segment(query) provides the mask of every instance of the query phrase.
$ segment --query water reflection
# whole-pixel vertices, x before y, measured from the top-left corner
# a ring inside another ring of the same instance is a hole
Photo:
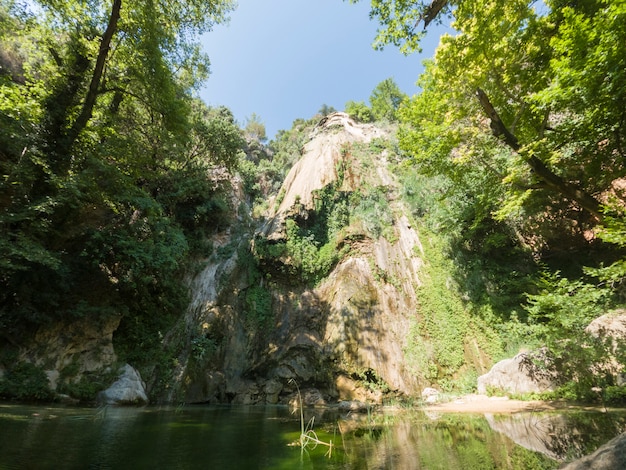
[[[232,407],[226,406],[167,408],[108,408],[105,413],[92,409],[0,405],[0,469],[88,468],[109,469],[177,468],[264,469],[469,469],[528,469],[557,468],[562,461],[588,453],[626,428],[626,413],[521,413],[509,415],[480,415],[430,414],[409,410],[388,414],[353,415],[319,410],[307,410],[305,419],[315,418],[315,429],[320,439],[333,442],[334,450],[331,458],[326,457],[324,447],[302,449],[288,445],[298,440],[300,429],[299,415],[281,407]]]
[[[485,418],[492,429],[505,435],[517,444],[527,449],[544,454],[558,461],[573,460],[593,451],[617,435],[626,430],[626,415],[623,410],[610,412],[588,411],[581,410],[564,413],[520,413],[509,415],[498,415],[486,414]]]

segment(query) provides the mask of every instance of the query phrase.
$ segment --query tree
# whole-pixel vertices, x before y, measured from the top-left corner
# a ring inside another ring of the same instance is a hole
[[[373,46],[377,49],[381,49],[390,43],[398,47],[405,54],[420,50],[420,41],[426,33],[417,29],[422,21],[425,29],[433,21],[437,21],[442,13],[447,12],[450,4],[454,4],[458,1],[450,0],[432,0],[432,2],[400,0],[371,0],[371,7],[370,18],[377,18],[383,28],[379,31]],[[350,0],[351,3],[356,3],[360,0]]]
[[[345,112],[351,117],[359,122],[368,123],[374,121],[374,116],[371,109],[363,101],[357,102],[351,100],[346,103],[345,108]]]
[[[224,222],[228,208],[218,193],[223,182],[212,175],[216,167],[234,167],[241,144],[240,132],[234,122],[213,114],[193,98],[193,92],[208,74],[208,61],[195,41],[198,35],[224,19],[234,4],[229,0],[206,2],[191,0],[126,2],[119,0],[108,2],[46,0],[25,4],[8,1],[0,4],[0,44],[11,46],[12,73],[0,75],[0,248],[0,330],[5,338],[25,339],[27,331],[51,320],[119,313],[135,320],[159,313],[164,320],[181,311],[187,298],[182,279],[188,256],[200,249],[203,232]]]
[[[252,113],[252,115],[246,119],[246,125],[244,129],[248,140],[256,140],[260,142],[265,142],[267,138],[265,126],[260,117],[256,113]]]
[[[400,89],[392,78],[387,78],[377,85],[372,92],[369,99],[372,112],[376,120],[382,120],[397,121],[397,111],[402,103],[407,97]]]
[[[434,119],[450,142],[433,155],[440,169],[451,167],[454,162],[467,164],[470,157],[476,165],[500,175],[507,192],[499,216],[511,216],[524,209],[536,214],[545,210],[575,218],[581,209],[597,220],[602,218],[599,195],[607,191],[614,180],[624,175],[623,150],[626,77],[623,73],[626,58],[615,51],[613,44],[624,40],[624,6],[601,0],[571,6],[568,2],[548,1],[549,12],[540,15],[533,7],[534,2],[525,0],[488,2],[452,1],[429,4],[388,0],[374,0],[371,13],[382,21],[383,28],[379,34],[378,43],[400,44],[406,51],[418,48],[422,34],[414,27],[431,7],[440,14],[451,11],[457,36],[443,36],[427,79],[430,88],[413,100],[404,113],[406,127],[401,144],[419,158],[416,140],[424,141],[424,128],[433,127],[416,108],[433,101],[435,93],[447,101],[438,111],[449,115]],[[484,149],[498,146],[508,155],[505,168],[486,157]],[[459,122],[471,122],[473,130],[460,127]]]
[[[329,105],[325,104],[323,104],[318,112],[318,114],[322,115],[323,117],[333,113],[337,110],[333,107]]]

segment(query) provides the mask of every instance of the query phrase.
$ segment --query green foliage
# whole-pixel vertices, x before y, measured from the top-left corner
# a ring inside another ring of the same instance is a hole
[[[210,109],[193,97],[198,84],[207,76],[208,62],[195,42],[197,35],[223,19],[233,5],[229,0],[208,3],[181,0],[166,4],[143,3],[124,5],[117,16],[119,3],[86,6],[79,2],[36,2],[28,7],[21,3],[1,4],[0,43],[11,51],[11,67],[18,75],[0,75],[0,248],[4,253],[0,266],[0,328],[2,336],[27,339],[28,334],[48,322],[78,318],[98,319],[115,313],[124,316],[114,339],[120,357],[146,365],[160,354],[162,336],[189,301],[183,279],[191,257],[207,253],[206,235],[229,225],[232,210],[224,195],[229,189],[228,172],[237,163],[244,141],[230,111],[224,108]]]
[[[110,386],[117,377],[117,373],[115,370],[85,373],[83,373],[79,380],[75,380],[73,377],[77,371],[70,365],[65,367],[61,372],[60,380],[57,386],[57,393],[66,394],[73,398],[77,399],[81,402],[89,404],[95,403],[98,392],[104,390]]]
[[[401,111],[404,127],[400,146],[413,156],[425,173],[443,175],[464,186],[475,198],[475,212],[504,222],[527,238],[562,236],[564,231],[581,230],[596,221],[587,217],[581,220],[572,202],[599,218],[599,203],[594,195],[607,190],[613,180],[624,174],[621,144],[623,129],[613,132],[605,118],[615,123],[623,107],[624,91],[610,92],[613,100],[605,99],[606,90],[623,90],[624,74],[612,72],[624,69],[623,57],[617,57],[610,45],[624,34],[623,26],[616,23],[624,13],[621,7],[604,8],[605,2],[593,2],[588,8],[564,6],[559,2],[548,3],[548,14],[539,14],[533,7],[533,2],[476,2],[462,1],[454,11],[456,36],[443,36],[435,57],[419,81],[424,91]],[[402,36],[401,26],[389,22],[388,27]],[[404,31],[407,41],[412,33]]]
[[[479,318],[475,317],[462,299],[461,293],[450,274],[454,272],[453,266],[450,260],[445,258],[440,241],[434,235],[423,232],[421,236],[428,236],[428,241],[425,250],[425,258],[428,262],[424,269],[424,283],[416,289],[419,306],[416,316],[413,320],[405,344],[405,356],[409,365],[420,379],[427,383],[442,383],[457,387],[467,388],[467,377],[473,373],[467,369],[461,375],[466,378],[459,381],[455,380],[466,364],[471,363],[472,358],[468,355],[469,345],[478,345],[490,358],[501,355],[501,345],[495,330]]]
[[[473,198],[449,180],[440,176],[423,175],[420,169],[403,161],[395,170],[402,188],[401,196],[404,204],[418,224],[426,233],[437,233],[435,245],[444,257],[439,261],[449,263],[447,283],[455,283],[465,299],[465,305],[472,317],[491,325],[498,331],[505,350],[511,355],[516,354],[520,346],[529,347],[535,345],[537,339],[528,335],[527,313],[520,305],[526,301],[526,292],[534,288],[533,277],[538,267],[528,251],[518,246],[513,236],[503,224],[498,224],[487,216],[479,222],[474,219]],[[504,351],[495,351],[494,359],[500,359]]]
[[[351,100],[345,104],[345,111],[350,117],[359,122],[365,123],[369,123],[374,121],[374,115],[371,109],[363,102],[355,102]]]
[[[213,355],[217,349],[217,345],[215,340],[205,335],[200,335],[191,339],[191,354],[195,361],[202,361]]]
[[[374,43],[375,49],[382,49],[385,45],[392,44],[399,47],[402,52],[406,54],[415,51],[420,51],[419,42],[426,33],[419,30],[417,26],[422,20],[424,14],[431,5],[430,1],[409,2],[402,0],[372,0],[370,18],[377,18],[383,28],[379,29],[377,37]],[[359,0],[349,0],[354,4]]]
[[[263,329],[269,326],[273,318],[272,303],[272,296],[270,290],[264,286],[259,285],[246,289],[244,305],[246,321],[251,328],[255,330]]]
[[[220,165],[231,167],[236,166],[240,153],[245,145],[245,141],[231,111],[224,107],[208,108],[200,102],[194,100],[193,107],[191,135],[187,145],[189,156],[198,158],[202,170],[206,170],[213,166]]]
[[[386,393],[391,390],[389,386],[385,381],[385,380],[378,375],[375,370],[371,369],[366,369],[358,371],[354,375],[356,380],[358,380],[360,384],[368,390],[374,392],[379,392]]]
[[[451,274],[467,296],[472,313],[497,326],[511,354],[520,345],[549,345],[563,371],[581,397],[594,386],[610,386],[611,379],[597,369],[595,378],[585,371],[607,353],[606,346],[584,334],[587,323],[624,298],[623,281],[626,270],[623,259],[623,196],[612,191],[612,183],[624,175],[624,128],[621,124],[624,106],[625,60],[612,45],[624,40],[624,6],[601,0],[578,5],[551,0],[540,13],[533,1],[454,1],[454,9],[437,10],[432,2],[372,1],[372,15],[382,21],[377,44],[395,44],[407,51],[418,49],[421,36],[414,26],[450,12],[457,35],[444,35],[435,56],[420,79],[421,93],[401,107],[400,148],[410,157],[403,169],[404,199],[428,227],[446,235],[446,254],[456,262]],[[596,243],[603,250],[590,268],[580,269],[590,244],[582,235],[594,227],[604,242],[616,243],[616,248]],[[534,283],[543,258],[551,264],[545,279],[538,284]],[[600,210],[597,194],[615,194],[611,205]],[[423,350],[437,358],[436,343],[431,340]],[[568,268],[571,279],[561,278],[556,270]],[[432,310],[445,312],[447,307],[436,304]],[[558,252],[570,248],[566,261]],[[529,293],[526,311],[519,307],[527,302],[524,293]],[[599,231],[598,221],[606,225]]]
[[[323,104],[320,108],[318,112],[322,117],[323,115],[323,117],[336,112],[336,109],[333,107],[326,104]]]
[[[371,189],[363,194],[358,193],[352,195],[353,207],[351,214],[352,223],[359,223],[368,235],[375,239],[382,236],[393,242],[394,237],[393,222],[393,213],[389,205],[388,196],[384,187],[380,187]]]
[[[595,318],[606,312],[611,306],[611,291],[607,288],[578,280],[571,281],[556,274],[546,274],[540,283],[541,291],[535,295],[530,295],[527,307],[533,326],[533,332],[549,349],[554,368],[558,371],[564,385],[557,392],[559,396],[587,401],[596,401],[599,397],[597,391],[614,385],[615,371],[612,371],[608,359],[614,356],[614,346],[610,338],[596,337],[589,334],[585,331],[588,324]],[[619,357],[618,361],[623,361],[624,357]]]
[[[316,122],[315,118],[308,121],[297,119],[290,130],[279,130],[275,138],[267,146],[260,145],[257,150],[250,148],[257,144],[249,143],[247,155],[241,156],[238,168],[243,180],[245,190],[252,198],[254,205],[253,213],[258,214],[266,207],[268,198],[277,193],[287,173],[293,165],[302,155],[302,148],[306,142],[309,134]]]
[[[244,130],[247,140],[256,140],[260,142],[263,142],[267,140],[266,130],[264,125],[260,117],[254,112],[250,117],[246,118],[246,124]]]
[[[600,284],[610,290],[611,294],[622,304],[626,298],[626,258],[623,251],[626,246],[626,222],[623,218],[607,217],[604,227],[598,233],[599,238],[606,242],[614,245],[618,247],[619,258],[611,263],[607,266],[602,265],[596,268],[589,267],[585,269],[585,273],[590,276],[597,278]]]
[[[620,386],[611,385],[606,387],[603,391],[602,399],[603,403],[614,405],[618,405],[623,406],[626,402],[626,387]]]
[[[50,400],[54,395],[49,386],[48,378],[41,368],[29,362],[19,361],[8,366],[2,378],[0,378],[0,396],[6,399],[29,400]]]
[[[557,336],[564,338],[579,338],[588,324],[595,318],[607,310],[610,292],[595,285],[582,282],[578,280],[573,281],[559,276],[559,274],[546,273],[540,281],[541,292],[536,295],[529,295],[527,309],[532,320],[541,326],[541,334],[553,338]]]
[[[400,89],[392,78],[388,78],[377,85],[372,92],[369,99],[373,116],[377,120],[397,121],[397,111],[402,103],[407,97]]]
[[[332,239],[324,243],[316,238],[315,227],[309,229],[299,227],[297,223],[291,219],[287,219],[287,234],[286,251],[291,260],[292,265],[298,270],[301,280],[305,282],[314,284],[319,281],[327,275],[344,253],[337,251],[336,240]]]

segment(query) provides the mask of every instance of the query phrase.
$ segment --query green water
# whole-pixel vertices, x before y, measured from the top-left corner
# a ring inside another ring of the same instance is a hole
[[[300,434],[300,418],[281,407],[189,406],[178,408],[110,408],[104,409],[0,405],[0,469],[314,469],[545,469],[557,468],[563,461],[588,453],[626,428],[626,413],[615,413],[519,414],[506,416],[445,414],[435,415],[409,410],[387,414],[349,416],[321,411],[307,412],[305,420],[314,419],[313,428],[320,440],[333,443],[332,455],[327,456],[328,447],[321,445],[304,449],[296,445]]]

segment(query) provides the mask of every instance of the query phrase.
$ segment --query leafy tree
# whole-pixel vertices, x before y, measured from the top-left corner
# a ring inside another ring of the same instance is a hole
[[[323,115],[321,116],[326,116],[335,112],[336,112],[336,109],[333,107],[326,104],[323,104],[318,112],[318,114]]]
[[[371,109],[363,101],[359,102],[355,102],[351,100],[346,103],[345,108],[345,112],[350,115],[350,117],[360,122],[367,123],[374,121],[374,116]]]
[[[244,129],[248,140],[256,140],[260,142],[265,142],[267,138],[265,126],[262,121],[260,117],[254,112],[250,117],[246,119],[246,125]]]
[[[221,167],[234,167],[243,139],[230,114],[209,109],[191,97],[208,72],[208,63],[194,37],[222,20],[234,4],[228,0],[212,2],[178,0],[167,4],[144,1],[131,3],[115,0],[109,3],[47,1],[22,3],[5,1],[0,4],[0,43],[11,51],[11,73],[0,74],[0,248],[4,252],[0,265],[0,331],[10,341],[27,338],[22,334],[51,320],[122,313],[123,325],[144,324],[148,333],[158,322],[149,322],[152,315],[166,320],[183,309],[187,298],[181,278],[189,256],[203,248],[201,241],[205,229],[226,223],[228,207],[220,195],[226,184]]]
[[[397,111],[403,101],[407,97],[400,89],[392,78],[388,78],[379,83],[372,92],[369,99],[372,112],[376,120],[380,120],[397,121]]]
[[[417,27],[450,15],[456,35],[443,35],[434,59],[428,62],[420,81],[423,92],[400,109],[400,145],[424,175],[448,180],[440,185],[443,202],[454,210],[450,223],[457,222],[459,247],[484,252],[484,246],[494,242],[499,251],[521,242],[539,258],[551,249],[575,246],[569,236],[576,236],[579,243],[587,243],[582,234],[592,231],[611,247],[603,246],[608,267],[586,268],[570,279],[549,273],[528,298],[527,310],[535,332],[563,363],[562,370],[588,392],[593,384],[608,385],[588,372],[590,361],[606,350],[583,333],[588,320],[623,300],[623,210],[625,197],[616,184],[626,175],[624,153],[626,94],[626,57],[615,45],[626,41],[626,3],[598,0],[579,2],[548,0],[539,12],[533,0],[502,1],[436,0],[430,3],[398,0],[372,0],[371,14],[382,23],[376,45],[396,44],[406,53],[417,50],[424,33]]]
[[[624,107],[624,73],[624,58],[615,53],[611,44],[623,38],[623,6],[604,1],[594,1],[575,7],[559,1],[548,2],[549,12],[544,15],[537,13],[528,1],[503,2],[434,2],[428,5],[388,0],[372,1],[372,14],[379,17],[385,27],[379,35],[380,43],[400,44],[408,50],[417,48],[422,34],[415,30],[415,20],[424,19],[431,13],[447,11],[446,4],[454,5],[454,27],[459,33],[455,36],[444,36],[425,80],[425,92],[413,100],[403,118],[408,125],[401,144],[417,156],[419,147],[414,142],[423,141],[426,127],[436,134],[435,126],[449,136],[437,141],[445,146],[431,153],[440,170],[471,160],[494,174],[500,173],[507,192],[499,216],[508,217],[525,208],[532,213],[551,211],[556,215],[578,218],[575,213],[578,207],[597,219],[602,217],[598,195],[609,187],[612,181],[623,175],[621,111]],[[414,109],[439,98],[443,99],[435,125],[413,118],[425,115]],[[504,168],[482,154],[483,150],[496,147],[508,155]]]

